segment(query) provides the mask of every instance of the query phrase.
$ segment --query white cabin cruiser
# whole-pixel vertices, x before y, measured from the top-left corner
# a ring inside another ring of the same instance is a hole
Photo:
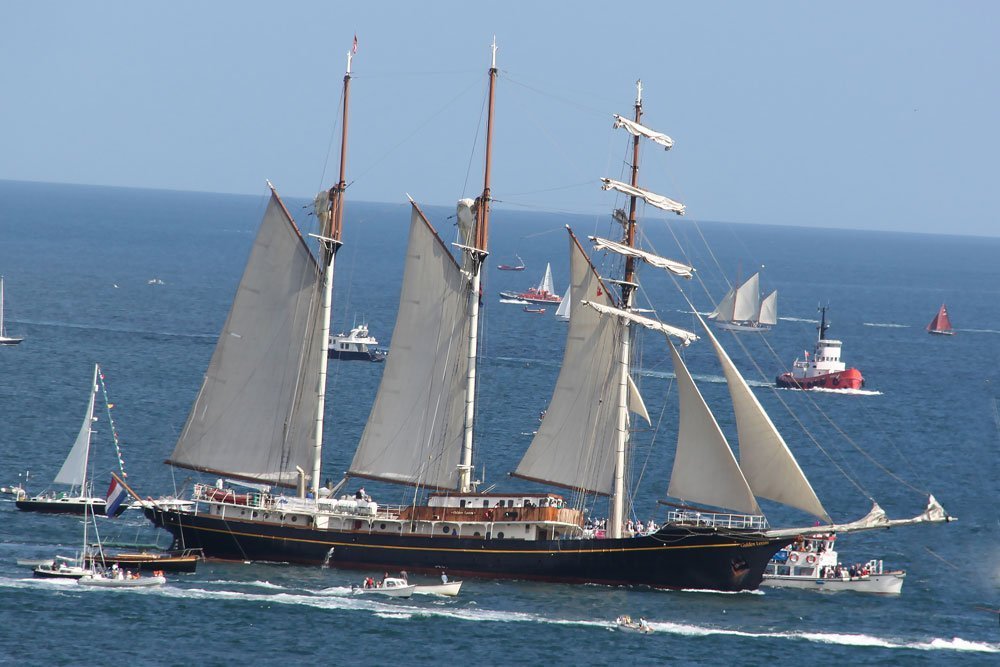
[[[385,361],[386,355],[385,351],[379,348],[378,340],[370,335],[367,324],[363,324],[353,327],[349,334],[341,333],[330,337],[328,351],[329,358],[343,360],[359,360],[375,362]]]
[[[906,572],[899,570],[885,570],[882,560],[873,559],[861,564],[845,565],[839,562],[834,545],[836,534],[826,533],[806,536],[800,541],[796,541],[774,555],[764,572],[763,586],[843,591],[848,590],[860,592],[886,594],[900,594]]]

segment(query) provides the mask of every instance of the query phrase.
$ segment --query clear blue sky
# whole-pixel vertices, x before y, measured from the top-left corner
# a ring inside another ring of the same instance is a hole
[[[645,82],[645,123],[674,137],[677,146],[667,155],[648,155],[642,185],[683,201],[694,219],[989,235],[1000,234],[995,224],[997,187],[1000,3],[903,1],[814,3],[800,2],[285,2],[175,0],[171,2],[17,2],[4,5],[0,59],[0,179],[43,181],[260,194],[268,178],[287,196],[310,196],[335,178],[340,87],[347,51],[356,32],[359,40],[352,91],[349,161],[350,199],[403,202],[406,191],[425,204],[448,204],[481,188],[481,156],[475,147],[493,33],[500,47],[493,193],[503,206],[588,213],[606,211],[614,198],[598,189],[598,177],[620,175],[625,135],[611,131],[611,113],[630,114],[636,78]]]

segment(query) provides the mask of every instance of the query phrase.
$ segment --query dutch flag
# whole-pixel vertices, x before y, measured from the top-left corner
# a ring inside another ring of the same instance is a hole
[[[105,514],[109,517],[114,518],[120,515],[127,507],[124,502],[128,494],[122,483],[113,475],[107,492],[106,499]]]

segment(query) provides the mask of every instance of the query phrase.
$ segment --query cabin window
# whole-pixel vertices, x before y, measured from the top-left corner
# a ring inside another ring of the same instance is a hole
[[[481,536],[479,532],[477,531],[478,532],[474,532],[474,537],[478,537],[477,538]]]
[[[292,523],[293,522],[297,522],[297,516],[293,515],[291,518]]]
[[[442,531],[444,534],[448,534],[449,532],[449,527],[447,526],[443,526],[442,529]]]
[[[503,532],[499,532],[498,534],[497,532],[497,538],[500,539],[504,539],[504,534]]]
[[[467,500],[464,499],[460,500],[460,506],[461,508],[465,508],[466,506],[466,501]]]
[[[527,525],[525,525],[525,531],[526,533],[530,531],[530,527]]]
[[[488,508],[489,504],[489,501],[487,500],[483,500],[483,506],[484,508]]]
[[[386,528],[386,524],[382,523],[380,525],[380,529],[383,530]]]

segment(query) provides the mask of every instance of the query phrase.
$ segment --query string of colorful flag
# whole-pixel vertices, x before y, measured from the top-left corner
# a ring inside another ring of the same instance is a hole
[[[123,478],[127,478],[127,473],[125,472],[123,459],[121,451],[119,435],[111,411],[114,406],[109,400],[105,382],[105,377],[102,371],[98,365],[98,375],[111,428],[115,450],[118,461],[120,471]]]

